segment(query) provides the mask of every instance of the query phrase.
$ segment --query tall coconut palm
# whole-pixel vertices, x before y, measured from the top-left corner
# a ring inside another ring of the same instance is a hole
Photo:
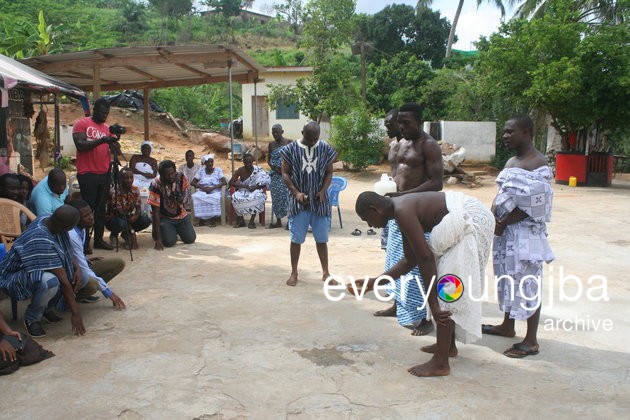
[[[447,49],[445,58],[448,60],[451,57],[452,47],[454,40],[456,29],[461,12],[465,0],[459,0],[455,15],[452,23],[447,45]],[[505,8],[501,0],[486,0],[486,1],[494,3],[496,7],[500,10],[502,20],[505,16]],[[477,8],[481,3],[485,0],[477,0]],[[419,0],[418,4],[421,2]]]
[[[578,0],[573,2],[573,6],[575,10],[580,12],[579,19],[590,24],[603,23],[620,24],[624,21],[629,12],[627,4],[627,1],[609,0]],[[512,0],[508,0],[511,5],[521,3],[516,10],[515,16],[523,18],[540,18],[545,14],[550,3],[548,0],[528,0],[522,1]]]
[[[416,11],[418,11],[422,9],[426,9],[431,7],[430,6],[432,5],[432,0],[418,0],[416,6]]]

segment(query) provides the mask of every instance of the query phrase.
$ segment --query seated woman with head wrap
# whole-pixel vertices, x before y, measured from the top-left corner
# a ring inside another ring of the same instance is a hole
[[[153,147],[151,143],[145,140],[141,144],[141,154],[134,154],[130,160],[129,165],[134,175],[134,185],[136,186],[141,190],[146,189],[150,186],[153,179],[157,176],[158,168],[158,163],[156,159],[150,156]]]
[[[202,225],[207,219],[209,227],[216,227],[216,218],[220,218],[221,214],[221,194],[222,186],[227,185],[222,169],[214,166],[214,154],[210,154],[202,156],[201,161],[204,166],[198,171],[191,183],[197,190],[192,196],[195,217],[200,219]]]

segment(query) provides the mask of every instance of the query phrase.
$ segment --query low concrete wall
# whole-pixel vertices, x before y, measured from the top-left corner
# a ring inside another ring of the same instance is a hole
[[[449,143],[466,148],[466,162],[490,162],[495,155],[496,126],[495,122],[455,121],[440,121],[441,135],[439,140],[444,140]],[[425,122],[425,131],[429,132],[429,122]]]

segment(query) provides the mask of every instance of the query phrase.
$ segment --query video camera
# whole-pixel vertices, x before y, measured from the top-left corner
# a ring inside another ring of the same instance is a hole
[[[110,134],[120,137],[121,135],[126,133],[126,128],[117,123],[112,125],[109,128]]]

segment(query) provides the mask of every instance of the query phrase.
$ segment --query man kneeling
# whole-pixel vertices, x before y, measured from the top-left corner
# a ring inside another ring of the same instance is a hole
[[[189,186],[189,182],[183,174],[176,171],[174,162],[170,160],[163,160],[158,167],[159,177],[155,178],[149,189],[149,196],[147,202],[152,208],[153,236],[155,243],[154,249],[162,250],[166,247],[171,247],[175,245],[178,235],[185,244],[195,243],[196,234],[192,224],[191,217],[187,213],[183,205],[186,190]]]
[[[389,220],[395,219],[399,226],[403,237],[404,258],[382,275],[397,279],[406,274],[417,264],[420,270],[424,284],[424,289],[428,290],[427,303],[437,325],[437,343],[433,345],[424,347],[420,350],[433,354],[431,361],[410,368],[409,373],[418,376],[444,376],[450,373],[448,358],[456,356],[455,336],[466,344],[481,338],[481,302],[472,298],[481,296],[486,262],[489,257],[495,222],[492,213],[476,199],[458,192],[425,192],[409,194],[393,198],[382,196],[372,192],[362,192],[356,202],[356,213],[372,227],[384,228]],[[365,288],[369,291],[374,287],[376,279],[370,278]],[[425,232],[431,232],[429,242],[425,238]]]
[[[100,257],[92,258],[88,261],[83,251],[83,244],[85,240],[86,229],[89,229],[94,223],[94,218],[92,209],[86,201],[79,199],[70,200],[70,205],[78,210],[80,214],[79,222],[69,233],[73,257],[78,266],[80,267],[81,275],[80,283],[75,286],[76,294],[75,301],[83,303],[89,303],[94,302],[99,299],[93,295],[99,290],[106,298],[111,300],[115,309],[120,310],[125,309],[125,305],[121,298],[119,297],[109,288],[108,283],[125,268],[125,262],[119,258],[106,258]]]

